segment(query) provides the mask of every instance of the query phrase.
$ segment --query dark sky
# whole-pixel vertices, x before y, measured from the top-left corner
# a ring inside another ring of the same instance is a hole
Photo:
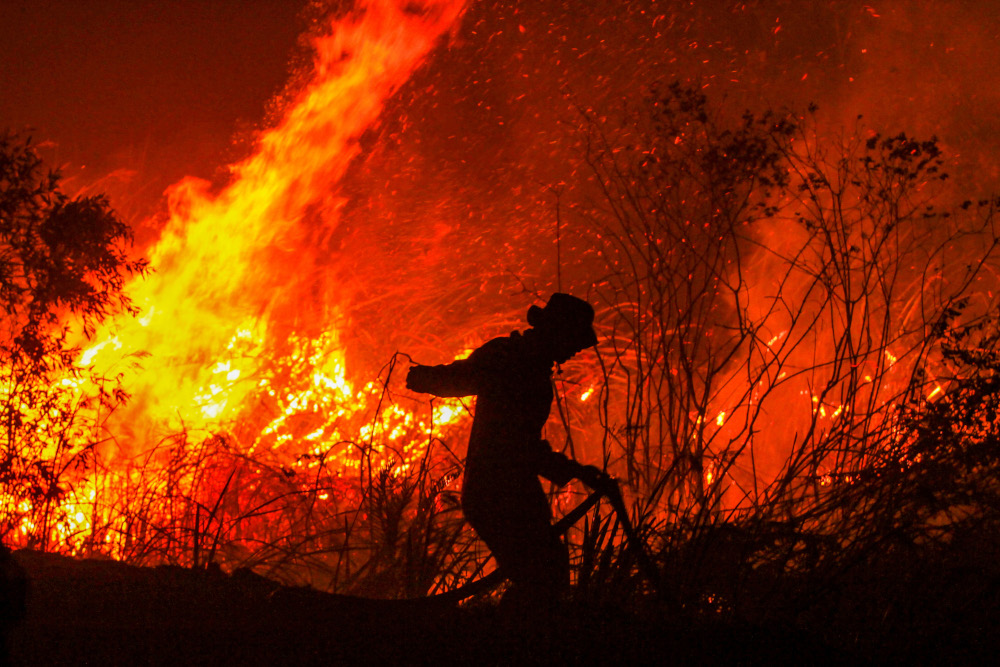
[[[98,176],[119,168],[137,171],[129,191],[147,207],[165,187],[187,173],[208,177],[234,157],[233,137],[242,129],[252,129],[265,115],[265,104],[287,81],[289,60],[305,22],[298,17],[304,0],[102,0],[93,3],[76,0],[3,0],[0,4],[0,128],[31,129],[36,141],[53,142],[45,157],[64,166],[67,174],[81,176],[79,168]]]

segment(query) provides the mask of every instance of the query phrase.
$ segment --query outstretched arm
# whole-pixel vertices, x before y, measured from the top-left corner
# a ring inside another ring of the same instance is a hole
[[[484,386],[488,386],[498,371],[503,369],[507,339],[497,338],[486,343],[474,351],[467,359],[457,360],[452,363],[434,366],[416,365],[410,368],[406,380],[407,388],[415,391],[433,394],[440,397],[461,397],[479,394]]]
[[[433,394],[440,397],[459,397],[473,395],[478,393],[479,381],[481,371],[471,359],[457,360],[449,364],[433,366],[417,365],[410,368],[406,380],[406,387],[414,391]]]

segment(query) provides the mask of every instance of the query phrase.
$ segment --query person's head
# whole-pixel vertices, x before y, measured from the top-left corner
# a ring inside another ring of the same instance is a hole
[[[554,293],[544,308],[532,305],[528,310],[527,321],[538,333],[555,362],[562,363],[582,350],[597,345],[597,339],[593,324],[595,314],[592,306],[582,299],[563,293]]]

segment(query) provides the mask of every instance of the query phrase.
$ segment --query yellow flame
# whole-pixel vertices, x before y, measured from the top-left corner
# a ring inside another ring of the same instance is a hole
[[[247,450],[296,446],[296,454],[328,455],[349,466],[348,454],[333,453],[338,443],[358,435],[339,432],[336,421],[351,416],[367,416],[383,388],[375,382],[356,390],[348,380],[339,335],[337,305],[324,304],[327,314],[299,336],[293,312],[311,295],[316,276],[298,274],[310,264],[310,225],[336,226],[341,205],[336,186],[360,151],[359,138],[376,123],[388,98],[403,84],[463,15],[468,0],[358,0],[352,13],[335,21],[326,33],[313,39],[313,76],[289,103],[276,126],[260,134],[254,154],[231,168],[231,183],[216,192],[207,182],[188,177],[168,192],[169,217],[158,242],[147,253],[154,272],[144,280],[133,281],[126,289],[140,309],[139,319],[110,323],[82,353],[76,364],[110,375],[119,372],[123,356],[143,353],[140,370],[126,379],[133,398],[128,409],[115,414],[137,434],[156,428],[202,429],[219,420],[245,421],[249,410],[261,411],[260,400],[270,401]],[[89,531],[96,497],[75,495],[62,504],[65,521],[54,529],[64,541]],[[403,409],[391,409],[368,426],[363,438],[379,433],[398,440],[409,429],[427,427]],[[461,416],[460,404],[445,403],[435,406],[434,426],[453,422]],[[39,528],[27,517],[19,528],[24,536]],[[93,479],[77,483],[74,489],[95,489]],[[19,509],[28,516],[34,510],[30,505]],[[419,455],[412,446],[407,457]]]
[[[205,181],[185,179],[169,191],[170,219],[149,257],[155,272],[145,280],[132,283],[128,290],[143,310],[140,321],[119,326],[81,356],[81,366],[105,356],[114,364],[109,348],[151,353],[131,390],[140,395],[145,416],[160,421],[179,414],[188,428],[213,418],[236,417],[252,384],[238,381],[259,372],[253,353],[278,343],[272,314],[297,288],[295,277],[308,241],[302,220],[319,214],[327,225],[335,224],[340,203],[334,187],[359,151],[359,136],[376,122],[387,98],[402,84],[464,12],[466,0],[426,0],[415,7],[411,1],[370,0],[333,25],[329,33],[314,39],[314,76],[291,103],[277,126],[261,134],[255,154],[231,168],[233,181],[216,194]]]

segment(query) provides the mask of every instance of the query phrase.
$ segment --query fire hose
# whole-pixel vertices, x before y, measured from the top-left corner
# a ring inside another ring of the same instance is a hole
[[[588,497],[554,524],[553,528],[558,535],[563,535],[603,498],[607,500],[613,510],[626,538],[627,547],[631,550],[643,574],[653,586],[656,591],[660,592],[660,576],[646,550],[646,546],[635,530],[623,500],[617,480],[607,475],[601,475]],[[502,570],[498,568],[486,576],[449,591],[424,598],[442,604],[455,604],[470,597],[490,590],[500,584],[505,578]]]

